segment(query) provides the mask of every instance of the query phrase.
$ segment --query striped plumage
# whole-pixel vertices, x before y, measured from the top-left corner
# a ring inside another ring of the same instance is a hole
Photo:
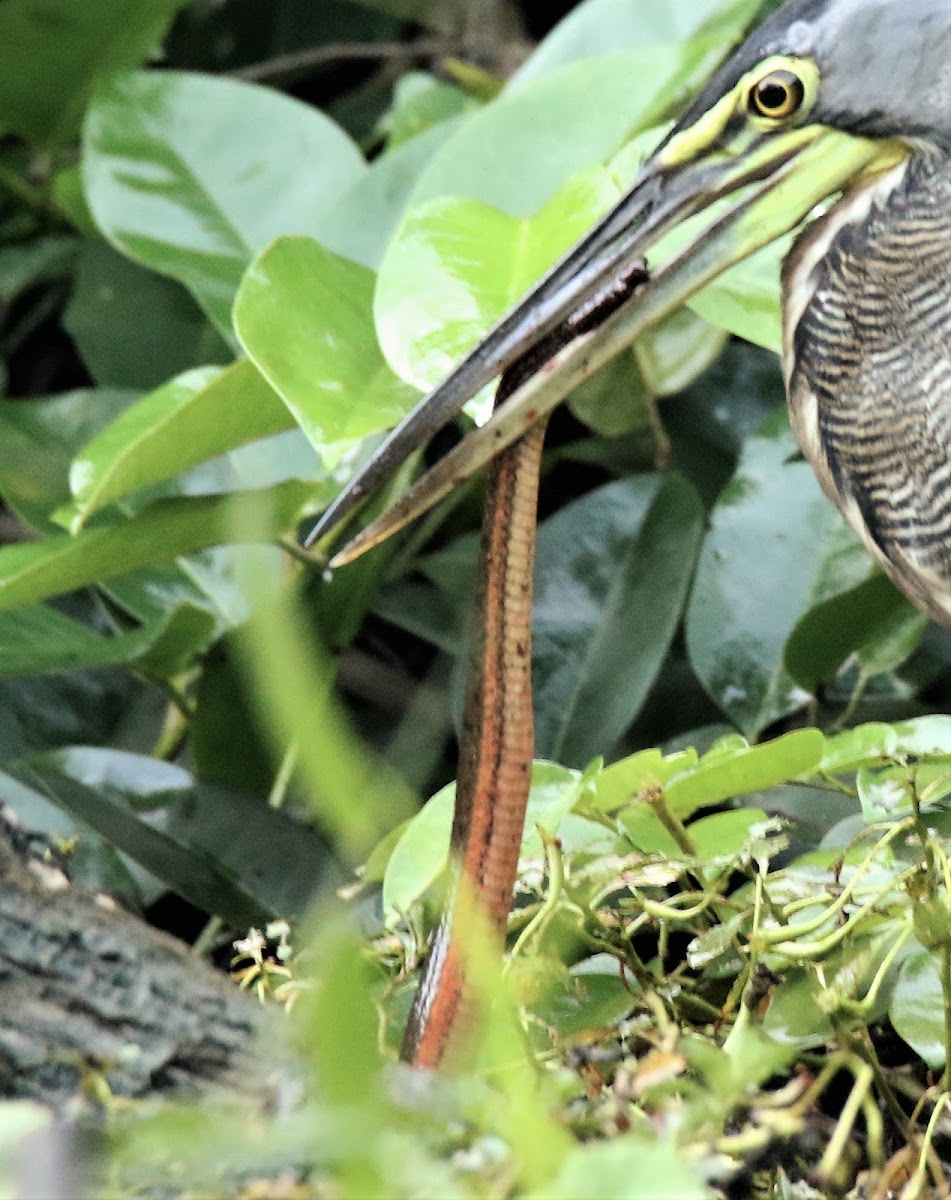
[[[919,149],[882,179],[854,193],[806,233],[789,258],[785,273],[787,368],[791,413],[799,441],[828,495],[847,516],[897,585],[937,621],[951,626],[951,157],[933,147]]]

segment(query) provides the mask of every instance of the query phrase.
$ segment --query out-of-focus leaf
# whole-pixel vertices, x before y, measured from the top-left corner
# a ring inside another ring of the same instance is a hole
[[[864,673],[872,675],[896,669],[914,652],[927,627],[927,618],[913,607],[884,575],[875,574],[859,584],[815,606],[803,616],[792,632],[785,648],[784,663],[790,677],[811,692],[821,683],[831,681],[850,655],[856,653]]]
[[[784,420],[782,428],[772,427],[747,442],[739,470],[717,504],[702,551],[687,618],[687,641],[692,666],[712,697],[746,734],[753,736],[775,720],[800,707],[807,697],[785,670],[783,659],[786,642],[802,615],[828,595],[867,578],[873,569],[870,559],[821,492],[809,465],[792,460],[797,450]]]
[[[68,0],[5,0],[0,7],[0,126],[28,139],[44,142],[69,140],[75,132],[96,76],[140,63],[158,45],[174,14],[187,0],[98,0],[93,6]]]
[[[74,498],[72,529],[77,531],[93,512],[135,491],[177,475],[195,465],[242,444],[286,430],[294,424],[285,407],[251,363],[242,360],[223,370],[210,367],[189,371],[134,404],[77,453],[70,469],[70,485]]]
[[[447,864],[455,788],[449,785],[433,796],[408,824],[390,855],[384,878],[383,889],[383,907],[395,917],[407,912],[432,884]],[[532,772],[532,784],[521,849],[522,857],[540,858],[542,851],[537,826],[541,826],[548,835],[556,836],[561,821],[578,802],[584,780],[579,773],[552,763],[534,762]]]
[[[576,175],[536,216],[517,219],[477,201],[462,199],[438,199],[409,213],[388,250],[380,270],[375,303],[376,322],[382,347],[393,370],[422,390],[432,388],[533,283],[608,208],[616,195],[616,186],[607,171],[598,168]]]
[[[380,156],[317,220],[317,238],[327,249],[376,271],[406,206],[413,187],[422,167],[453,132],[457,123],[450,121],[432,128],[405,144]]]
[[[420,71],[411,71],[401,77],[394,90],[393,104],[379,127],[387,138],[391,150],[403,145],[432,128],[478,106],[463,90]]]
[[[760,0],[741,0],[725,5],[719,0],[644,0],[632,5],[629,0],[588,0],[574,8],[541,43],[510,83],[510,88],[517,88],[542,75],[579,59],[611,54],[623,49],[640,50],[653,44],[681,43],[699,35],[709,40],[713,54],[722,54],[732,40],[745,30],[760,6]]]
[[[309,238],[280,238],[257,258],[241,284],[234,310],[235,329],[251,359],[282,399],[329,469],[338,465],[342,457],[368,434],[395,424],[418,398],[416,392],[394,376],[384,361],[378,345],[372,316],[373,274],[365,268],[331,253]]]
[[[889,1017],[896,1031],[921,1057],[933,1069],[939,1069],[946,1061],[945,997],[942,989],[939,960],[936,954],[923,950],[907,959],[902,966],[889,1010]]]
[[[514,216],[525,216],[544,206],[572,174],[605,162],[625,140],[657,124],[675,98],[684,81],[695,77],[710,52],[699,44],[680,45],[661,45],[575,62],[511,91],[468,118],[438,151],[421,174],[412,195],[413,208],[435,198],[454,196],[482,201]]]
[[[281,234],[319,232],[319,218],[366,169],[362,155],[341,129],[314,109],[268,89],[221,78],[165,71],[119,74],[98,88],[85,121],[83,166],[87,195],[98,225],[109,240],[133,260],[184,283],[223,333],[230,337],[230,308],[243,272],[255,253]]]
[[[50,513],[70,499],[68,482],[69,466],[75,452],[137,399],[137,392],[106,389],[68,392],[48,399],[0,401],[0,494],[11,508],[30,525],[40,530],[56,530],[49,518]]]
[[[51,233],[33,238],[21,244],[13,244],[0,247],[0,304],[8,304],[22,292],[41,283],[65,276],[72,267],[79,249],[78,239],[68,234]]]
[[[248,541],[275,541],[293,529],[297,521],[315,508],[314,487],[297,483],[287,483],[263,493],[167,500],[157,503],[126,523],[88,529],[75,538],[65,534],[38,542],[10,546],[0,550],[0,611],[9,610],[203,549],[233,540],[238,529],[249,528]]]
[[[145,689],[128,673],[108,668],[26,680],[0,680],[0,763],[5,763],[29,753],[80,742],[108,743],[115,737],[128,713]],[[158,736],[158,727],[151,736]]]
[[[165,677],[174,676],[184,669],[196,649],[206,646],[214,631],[214,618],[207,612],[189,605],[169,609],[167,616],[153,624],[107,637],[51,608],[39,605],[0,614],[0,676],[34,676],[121,663],[142,665],[147,656],[153,655],[152,664],[166,667],[161,673]]]
[[[299,915],[312,897],[325,864],[325,852],[314,834],[258,798],[198,783],[184,770],[159,760],[91,747],[76,747],[33,756],[8,766],[11,774],[84,821],[191,902],[242,929],[267,917]]]
[[[86,241],[80,255],[72,296],[62,319],[91,375],[100,386],[142,389],[158,387],[171,376],[201,365],[227,363],[234,356],[187,291],[171,281],[128,260],[99,238]]]
[[[575,1149],[568,1155],[555,1179],[541,1191],[530,1194],[529,1200],[588,1200],[595,1195],[601,1200],[709,1200],[712,1194],[686,1165],[683,1154],[672,1144],[664,1144],[628,1134],[603,1142],[594,1142]]]
[[[604,486],[559,511],[542,525],[537,550],[533,645],[537,753],[577,767],[610,750],[636,716],[663,661],[679,621],[702,532],[703,512],[693,489],[679,477],[642,476]]]

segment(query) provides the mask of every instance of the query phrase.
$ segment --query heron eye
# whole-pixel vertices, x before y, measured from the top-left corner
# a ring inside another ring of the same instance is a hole
[[[805,100],[805,87],[801,79],[791,71],[777,70],[767,75],[754,86],[750,94],[750,102],[752,110],[756,115],[775,120],[787,119],[799,111]]]

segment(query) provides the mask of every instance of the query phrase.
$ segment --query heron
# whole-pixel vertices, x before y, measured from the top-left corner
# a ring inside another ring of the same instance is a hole
[[[531,571],[531,484],[518,488],[520,467],[531,481],[545,416],[572,388],[729,267],[782,236],[797,234],[782,269],[783,369],[792,428],[824,491],[896,586],[933,620],[951,627],[951,4],[943,0],[788,0],[756,29],[711,79],[650,156],[632,186],[611,210],[396,428],[321,518],[309,541],[327,535],[414,450],[457,414],[468,399],[500,376],[504,384],[493,418],[459,445],[335,558],[342,563],[387,536],[486,462],[495,459],[483,536],[483,563],[502,572],[483,586],[481,659],[471,679],[463,735],[453,844],[473,897],[502,929],[511,897],[527,788],[524,731],[511,736],[510,784],[479,782],[479,756],[489,742],[497,760],[506,751],[485,717],[491,705],[524,707],[525,670],[523,645],[505,624],[505,608],[524,609],[524,576]],[[429,958],[404,1045],[405,1057],[421,1065],[437,1065],[462,1017],[465,973],[452,943],[453,912],[447,911]],[[626,289],[618,287],[673,228],[706,213],[705,225],[679,252]],[[504,824],[506,852],[496,861],[490,833]]]

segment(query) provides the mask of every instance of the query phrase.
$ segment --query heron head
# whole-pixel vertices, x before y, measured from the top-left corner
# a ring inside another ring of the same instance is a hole
[[[633,260],[648,257],[653,278],[619,314],[546,367],[543,396],[533,384],[529,410],[536,415],[558,402],[581,379],[575,365],[580,356],[591,371],[731,266],[800,226],[822,203],[867,186],[908,159],[915,150],[951,151],[951,4],[933,0],[790,0],[769,17],[719,70],[655,150],[618,204],[487,336],[441,385],[411,413],[321,519],[313,536],[325,534],[417,446],[457,412],[469,398],[616,280]],[[337,560],[344,561],[388,535],[446,493],[420,487],[392,518],[386,515]],[[707,223],[668,260],[652,261],[657,243],[686,220],[707,213]],[[525,430],[514,419],[490,441],[494,453]],[[490,457],[488,449],[451,473],[455,483]]]

